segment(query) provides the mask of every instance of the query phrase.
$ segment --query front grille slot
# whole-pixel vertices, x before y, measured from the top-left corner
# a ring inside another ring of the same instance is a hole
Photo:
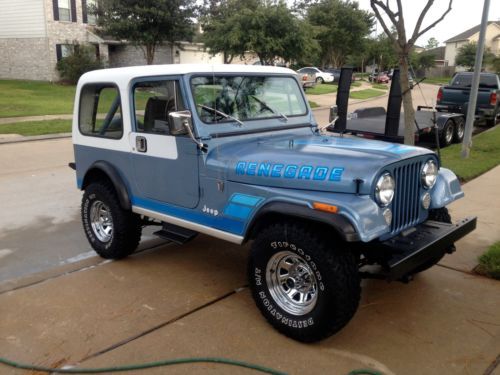
[[[420,172],[422,165],[422,161],[415,161],[404,165],[395,167],[393,173],[396,183],[395,196],[392,205],[393,218],[391,226],[391,232],[395,233],[415,225],[418,221],[420,216],[420,199],[419,195],[420,187]]]

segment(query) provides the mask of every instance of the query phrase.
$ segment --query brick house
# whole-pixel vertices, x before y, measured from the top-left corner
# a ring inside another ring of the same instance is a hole
[[[89,44],[94,46],[97,57],[107,65],[111,67],[141,65],[146,63],[142,50],[123,41],[107,40],[98,36],[95,31],[95,17],[87,12],[89,8],[97,0],[0,0],[0,79],[24,79],[54,81],[59,79],[58,74],[55,68],[57,61],[69,53],[75,44]],[[220,62],[221,56],[210,57],[203,49],[203,45],[191,43],[183,43],[183,48],[168,44],[158,49],[155,55],[155,64],[163,64],[198,61],[203,62]]]

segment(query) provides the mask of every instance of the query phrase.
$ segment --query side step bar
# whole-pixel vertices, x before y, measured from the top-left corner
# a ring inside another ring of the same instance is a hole
[[[182,227],[167,223],[163,223],[163,228],[159,231],[152,233],[155,235],[163,239],[171,241],[177,244],[181,245],[193,239],[199,233]]]

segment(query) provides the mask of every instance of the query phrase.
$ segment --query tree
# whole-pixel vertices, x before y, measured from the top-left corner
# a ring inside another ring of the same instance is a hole
[[[210,1],[212,8],[203,12],[202,22],[203,32],[202,40],[211,53],[224,53],[226,62],[230,62],[234,56],[242,56],[250,50],[256,54],[263,65],[273,65],[279,58],[289,62],[299,59],[304,59],[314,54],[317,45],[307,24],[296,17],[283,1],[276,2],[260,0],[223,0],[218,2]]]
[[[359,9],[358,3],[348,0],[344,1],[338,0],[320,0],[319,2],[311,4],[308,9],[306,18],[313,28],[320,46],[321,46],[320,63],[322,67],[329,65],[339,67],[344,64],[348,55],[355,53],[358,47],[362,44],[363,40],[370,32],[374,22],[373,16],[366,11]]]
[[[436,38],[432,37],[428,39],[427,43],[425,48],[427,49],[431,49],[436,48],[438,47],[439,43]]]
[[[103,33],[111,36],[120,40],[126,40],[142,49],[147,63],[152,64],[154,60],[154,56],[157,48],[166,42],[173,43],[183,40],[190,40],[194,32],[192,18],[194,14],[194,6],[190,0],[99,0],[98,5],[92,12],[97,15],[97,24]]]
[[[477,43],[471,42],[463,45],[459,48],[457,54],[455,58],[455,65],[459,66],[463,66],[469,69],[469,70],[473,70],[475,64],[475,60],[477,51]],[[483,54],[483,66],[490,64],[493,60],[495,56],[491,52],[487,47]]]
[[[403,11],[402,0],[396,0],[397,8],[395,12],[390,6],[389,1],[377,0],[370,0],[370,4],[378,21],[379,21],[390,40],[398,56],[399,62],[401,82],[401,89],[403,98],[404,118],[405,127],[404,136],[404,143],[414,145],[414,130],[415,112],[413,105],[411,91],[409,87],[409,79],[408,75],[409,69],[409,55],[418,38],[438,24],[451,10],[453,0],[449,0],[447,9],[443,12],[439,18],[422,29],[422,24],[426,15],[433,4],[435,0],[427,0],[424,7],[418,18],[414,29],[409,39],[407,37]],[[386,21],[386,17],[395,29],[395,33],[391,32]]]

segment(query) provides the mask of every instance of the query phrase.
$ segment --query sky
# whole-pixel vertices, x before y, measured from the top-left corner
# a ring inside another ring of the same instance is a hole
[[[418,40],[416,44],[421,46],[425,46],[429,38],[434,37],[443,45],[445,40],[449,39],[481,23],[484,0],[453,0],[452,9],[440,23],[426,33]],[[403,13],[407,35],[412,33],[415,25],[423,7],[428,2],[425,0],[402,0],[403,6]],[[422,25],[421,29],[438,19],[447,8],[450,0],[434,0],[434,3],[427,14]],[[500,0],[490,0],[489,17],[490,21],[500,20]],[[361,9],[370,10],[371,12],[370,0],[358,0]],[[396,9],[396,1],[390,0],[391,9]],[[377,25],[378,34],[383,32],[382,26]]]

